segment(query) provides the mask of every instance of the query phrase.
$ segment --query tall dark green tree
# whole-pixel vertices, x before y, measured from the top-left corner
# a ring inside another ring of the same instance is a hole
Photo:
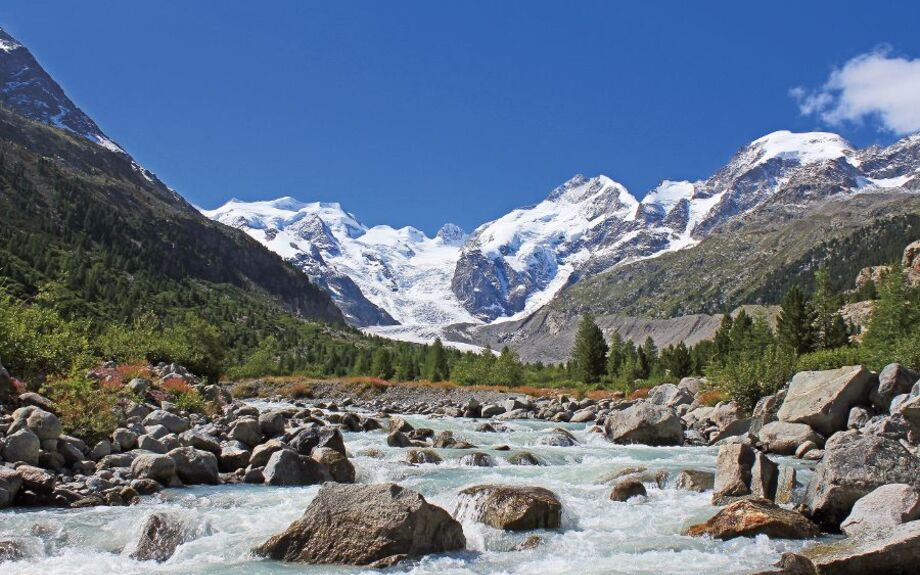
[[[803,354],[814,350],[816,337],[815,320],[815,313],[804,293],[798,286],[794,286],[788,290],[783,299],[780,312],[777,318],[777,337],[780,344],[797,354]]]
[[[584,383],[597,383],[605,372],[606,364],[607,345],[601,331],[590,314],[586,314],[581,318],[572,354],[572,360],[575,366],[575,376]]]
[[[867,347],[884,348],[896,340],[916,332],[920,313],[910,301],[909,289],[900,263],[895,263],[889,270],[883,274],[878,283],[878,298],[863,342]]]
[[[371,368],[372,375],[386,380],[393,378],[395,371],[390,350],[384,347],[379,347],[374,353]]]
[[[427,354],[425,364],[425,377],[433,382],[443,381],[448,379],[450,374],[449,369],[447,353],[439,336],[429,348]]]
[[[684,343],[680,342],[675,346],[670,346],[661,351],[660,360],[663,367],[673,378],[682,378],[690,375],[693,371],[693,362],[690,352]]]
[[[816,348],[821,349],[829,349],[839,347],[848,343],[848,335],[846,325],[839,311],[841,304],[841,298],[832,292],[828,269],[823,266],[815,272],[815,290],[812,298],[814,303],[816,336]]]
[[[620,375],[622,366],[625,361],[626,349],[623,339],[618,332],[614,332],[610,340],[607,364],[607,374],[610,379],[615,379]]]

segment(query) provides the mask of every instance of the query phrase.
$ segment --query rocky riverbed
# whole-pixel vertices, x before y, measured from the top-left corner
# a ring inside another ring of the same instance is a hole
[[[209,415],[189,414],[157,398],[157,382],[131,380],[125,387],[133,392],[120,429],[92,446],[62,433],[53,402],[31,393],[5,399],[18,408],[0,415],[0,490],[6,510],[0,511],[0,560],[5,573],[123,572],[128,573],[355,573],[383,567],[411,573],[761,573],[848,573],[862,565],[884,564],[888,573],[909,573],[920,550],[920,459],[916,454],[914,374],[895,366],[877,374],[856,368],[796,375],[788,388],[745,415],[729,402],[710,407],[699,404],[701,381],[690,380],[654,389],[642,400],[510,397],[493,392],[434,395],[430,388],[416,395],[409,387],[361,398],[344,396],[334,385],[324,397],[292,401],[281,398],[235,400],[220,388],[205,386],[175,365],[153,369],[164,380],[181,376],[220,406]]]

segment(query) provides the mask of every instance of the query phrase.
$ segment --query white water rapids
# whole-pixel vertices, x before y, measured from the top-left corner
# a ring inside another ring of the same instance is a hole
[[[409,466],[401,462],[406,450],[387,447],[385,432],[345,433],[346,446],[361,483],[395,482],[422,493],[429,501],[454,513],[456,493],[468,486],[491,483],[543,486],[555,492],[563,503],[563,529],[508,533],[462,519],[468,550],[403,563],[386,571],[394,573],[451,575],[522,574],[584,575],[603,574],[734,574],[761,571],[776,562],[782,552],[800,549],[805,543],[770,539],[764,536],[723,541],[681,535],[688,525],[706,520],[717,511],[709,502],[710,494],[647,486],[649,496],[624,503],[609,501],[610,485],[598,482],[604,476],[631,465],[670,470],[673,475],[684,469],[714,470],[717,448],[615,446],[579,424],[564,425],[581,443],[573,447],[551,447],[535,445],[541,432],[561,425],[533,420],[505,422],[512,431],[500,433],[478,433],[473,430],[481,420],[405,417],[413,426],[452,431],[491,455],[498,465],[490,468],[459,466],[458,459],[469,451],[440,449],[444,464]],[[243,485],[226,485],[167,490],[135,506],[80,509],[7,510],[0,512],[0,541],[13,539],[25,544],[29,558],[0,565],[0,573],[12,575],[143,574],[278,574],[377,573],[381,571],[357,568],[284,564],[252,557],[250,550],[300,517],[320,487],[289,488]],[[198,537],[180,546],[173,557],[163,563],[134,561],[128,556],[147,515],[167,510],[181,516]],[[545,464],[538,467],[511,465],[505,459],[522,448],[533,453]],[[543,540],[536,548],[516,552],[515,547],[534,533]],[[497,445],[510,445],[511,451],[494,450]]]

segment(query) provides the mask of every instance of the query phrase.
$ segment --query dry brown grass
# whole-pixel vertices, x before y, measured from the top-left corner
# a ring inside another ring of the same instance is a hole
[[[638,388],[632,392],[629,396],[628,400],[634,400],[643,399],[647,398],[651,388]]]

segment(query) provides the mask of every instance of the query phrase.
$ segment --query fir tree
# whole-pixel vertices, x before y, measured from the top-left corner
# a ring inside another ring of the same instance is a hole
[[[371,372],[373,376],[388,380],[394,377],[395,372],[391,355],[389,349],[380,346],[374,353],[372,363]]]
[[[438,336],[429,348],[426,356],[425,369],[425,377],[433,382],[437,382],[449,379],[449,370],[447,354],[440,338]]]
[[[908,289],[900,263],[896,263],[880,277],[878,288],[878,296],[864,341],[864,345],[877,348],[884,347],[905,336],[915,332],[917,322],[916,315],[920,315],[910,304],[908,296]]]
[[[607,345],[601,331],[590,314],[586,314],[582,318],[576,336],[575,344],[572,353],[572,360],[576,368],[575,376],[584,383],[596,383],[604,373],[606,364]]]
[[[816,345],[817,349],[829,349],[845,345],[848,341],[846,325],[839,313],[841,303],[840,298],[834,295],[831,289],[829,274],[827,268],[822,266],[815,272],[815,289],[813,298],[815,313]]]
[[[622,338],[618,332],[614,332],[611,338],[609,349],[607,364],[607,374],[610,379],[615,379],[620,375],[621,369],[625,359],[625,345]]]
[[[804,293],[797,286],[793,286],[786,294],[783,299],[780,313],[777,318],[777,337],[780,344],[797,354],[803,354],[812,351],[815,345],[815,314]]]
[[[661,352],[661,362],[663,366],[670,374],[673,378],[682,378],[690,375],[693,371],[693,362],[690,352],[684,343],[680,342],[675,346],[670,346]]]

